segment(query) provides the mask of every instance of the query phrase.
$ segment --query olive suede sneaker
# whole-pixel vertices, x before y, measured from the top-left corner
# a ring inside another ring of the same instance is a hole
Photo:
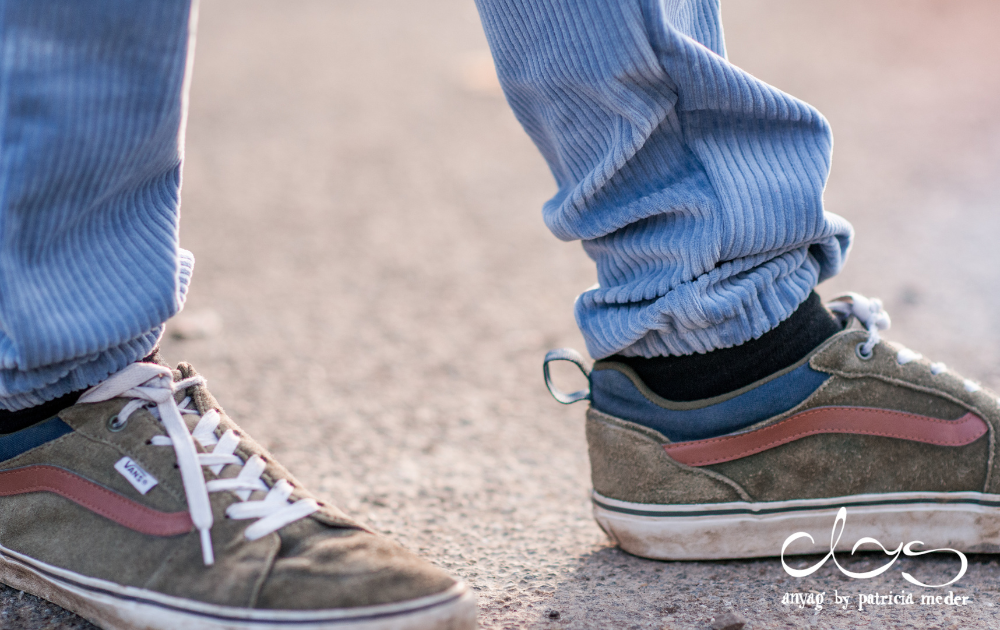
[[[848,552],[861,537],[873,537],[891,549],[901,542],[920,541],[930,547],[972,552],[1000,552],[1000,474],[995,467],[1000,404],[995,394],[904,347],[880,340],[879,331],[889,328],[889,319],[879,303],[851,293],[827,305],[845,326],[800,362],[739,390],[702,401],[672,402],[657,396],[624,364],[598,360],[589,374],[578,354],[563,349],[546,356],[545,380],[558,401],[591,400],[586,429],[592,470],[594,514],[599,525],[628,553],[656,559],[712,559],[826,553],[832,545]],[[547,364],[559,360],[575,362],[589,377],[590,389],[566,395],[552,387]],[[846,527],[835,542],[830,539],[840,508],[847,508]],[[784,550],[784,540],[801,531],[819,541],[811,547],[800,540]],[[856,319],[864,329],[849,327]]]
[[[475,627],[476,606],[471,592],[444,572],[356,524],[338,510],[315,499],[274,459],[229,419],[190,366],[182,363],[176,371],[151,363],[135,363],[83,394],[78,403],[45,421],[0,438],[0,582],[36,594],[109,629],[231,629],[240,628],[463,629]]]

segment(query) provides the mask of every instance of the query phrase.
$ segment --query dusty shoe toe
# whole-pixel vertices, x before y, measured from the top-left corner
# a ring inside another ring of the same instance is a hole
[[[260,591],[256,604],[256,608],[275,609],[324,609],[378,606],[438,596],[459,585],[448,574],[392,542],[364,531],[332,528],[310,518],[285,527],[280,531],[281,549]]]

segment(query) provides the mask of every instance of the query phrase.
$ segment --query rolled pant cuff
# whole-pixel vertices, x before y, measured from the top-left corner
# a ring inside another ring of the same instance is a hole
[[[712,281],[711,274],[680,285],[658,299],[638,303],[610,304],[600,302],[602,289],[585,292],[576,302],[576,316],[591,356],[598,359],[617,354],[648,357],[704,353],[741,344],[761,336],[789,317],[808,296],[820,278],[821,264],[803,249],[783,255],[751,270],[728,278]]]
[[[152,329],[101,352],[29,370],[5,369],[0,370],[0,409],[14,411],[35,406],[60,397],[71,392],[88,388],[96,385],[127,366],[149,355],[156,346],[165,329],[162,322]],[[179,250],[176,301],[176,307],[172,315],[182,310],[193,271],[194,259],[191,253],[183,249]]]

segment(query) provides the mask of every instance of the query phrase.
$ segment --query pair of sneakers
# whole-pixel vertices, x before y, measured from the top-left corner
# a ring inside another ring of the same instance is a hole
[[[64,606],[105,628],[463,629],[476,626],[476,606],[469,589],[440,570],[370,531],[313,496],[227,416],[191,366],[136,362],[89,391],[55,417],[0,438],[0,581]],[[560,402],[590,399],[587,423],[597,521],[623,549],[640,556],[663,559],[735,558],[777,555],[787,534],[799,530],[829,532],[836,510],[846,506],[864,535],[889,540],[922,540],[961,550],[995,550],[999,479],[993,465],[1000,404],[993,394],[908,350],[879,340],[889,321],[877,302],[852,295],[831,305],[845,327],[799,363],[735,392],[703,401],[676,403],[658,397],[624,364],[599,360],[589,373],[590,389],[567,396],[550,385],[547,364],[565,358],[584,366],[579,356],[562,350],[546,357],[546,381]],[[849,328],[851,319],[862,322],[862,330]]]

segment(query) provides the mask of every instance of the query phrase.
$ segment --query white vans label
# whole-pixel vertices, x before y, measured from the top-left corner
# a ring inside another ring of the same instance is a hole
[[[133,485],[140,493],[144,495],[151,489],[158,484],[158,481],[151,475],[143,469],[133,460],[127,456],[120,459],[115,465],[115,469]]]

